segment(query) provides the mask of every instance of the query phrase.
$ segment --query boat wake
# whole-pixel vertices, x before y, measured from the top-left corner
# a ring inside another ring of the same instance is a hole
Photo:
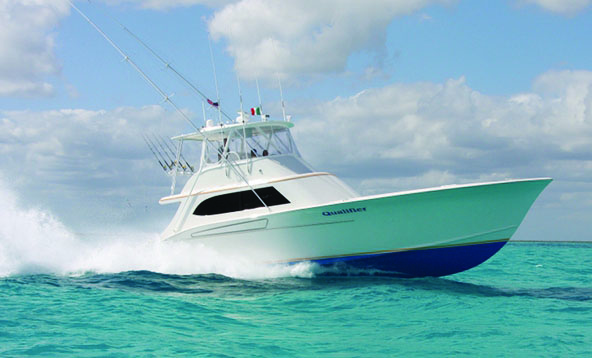
[[[78,234],[73,232],[48,211],[34,208],[26,209],[19,206],[16,194],[0,182],[0,243],[0,277],[15,275],[45,273],[64,275],[78,275],[88,273],[112,273],[141,270],[169,274],[205,274],[214,273],[234,278],[249,279],[259,279],[283,277],[312,277],[315,273],[315,265],[304,263],[296,265],[263,265],[250,262],[249,257],[223,257],[214,250],[194,242],[162,242],[157,233],[134,231],[93,234]]]

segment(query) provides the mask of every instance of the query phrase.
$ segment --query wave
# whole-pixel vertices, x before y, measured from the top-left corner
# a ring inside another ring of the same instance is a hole
[[[125,232],[107,232],[99,234],[75,234],[47,210],[36,208],[23,208],[18,205],[17,195],[0,181],[0,276],[41,273],[48,273],[64,275],[78,275],[86,273],[113,273],[140,270],[169,274],[204,274],[213,273],[235,278],[252,279],[286,277],[310,277],[314,275],[315,266],[307,263],[292,265],[267,265],[251,262],[246,258],[235,257],[230,259],[201,244],[192,242],[163,242],[157,233],[132,230]]]

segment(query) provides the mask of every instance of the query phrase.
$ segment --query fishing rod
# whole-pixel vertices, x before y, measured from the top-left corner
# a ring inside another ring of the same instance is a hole
[[[148,141],[146,136],[143,134],[142,134],[144,141],[149,148],[152,153],[157,160],[158,162],[165,172],[168,172],[167,167],[168,165],[163,164],[158,156]],[[163,160],[164,162],[164,159]],[[166,164],[166,161],[165,162]]]
[[[153,138],[157,141],[160,147],[167,153],[167,157],[169,157],[169,154],[176,159],[172,162],[176,165],[180,165],[184,172],[188,168],[182,163],[177,161],[177,155],[176,155],[174,150],[170,148],[167,144],[161,137],[156,135],[157,134],[153,134]],[[167,148],[163,147],[163,142],[166,147]]]
[[[171,153],[175,153],[175,149],[174,151],[170,146],[171,144],[174,148],[174,144],[169,137],[168,140],[168,142],[162,137],[160,138],[167,148]],[[180,159],[184,161],[185,163],[186,164],[184,166],[181,162],[180,164],[184,167],[182,168],[185,169],[185,166],[192,172],[194,172],[194,170],[193,166],[189,164],[189,163],[184,157],[182,153],[179,153]]]
[[[143,134],[143,138],[150,150],[156,158],[159,163],[163,168],[165,172],[169,172],[169,170],[173,170],[176,166],[177,160],[173,161],[169,154],[173,154],[172,150],[165,140],[161,138],[160,139],[154,134],[151,135],[155,138],[151,140],[147,135]],[[178,163],[183,170],[183,172],[189,171],[194,172],[194,168],[189,164],[185,158],[183,158],[184,164],[180,162]],[[156,145],[153,140],[157,140],[158,144],[164,143],[168,151],[168,154],[160,144],[161,149],[162,148],[170,162],[170,165],[167,161]],[[161,163],[163,162],[167,165]]]
[[[167,102],[190,124],[195,130],[200,130],[181,109],[170,99],[170,95],[168,95],[143,71],[140,68],[118,45],[114,43],[112,39],[87,16],[69,0],[67,0],[71,7],[75,10],[109,43],[123,58],[126,62],[130,64],[151,87],[163,97],[163,102]]]
[[[153,141],[157,143],[161,150],[163,151],[170,162],[171,163],[171,167],[174,167],[176,162],[176,160],[174,160],[171,158],[171,154],[165,149],[158,139],[158,137],[153,133],[152,132]],[[173,158],[175,157],[174,153],[173,155],[172,153]]]
[[[170,169],[168,170],[172,170],[174,166],[174,161],[172,160],[171,159],[169,155],[165,155],[167,156],[169,161],[167,161],[165,157],[158,148],[158,147],[150,137],[147,134],[146,137],[148,141],[153,147],[160,156],[163,161],[167,166]]]

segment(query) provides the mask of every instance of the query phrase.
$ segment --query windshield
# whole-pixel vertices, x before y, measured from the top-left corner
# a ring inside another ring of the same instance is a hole
[[[300,156],[288,128],[269,125],[270,126],[262,126],[245,128],[243,127],[238,127],[230,131],[228,135],[221,140],[212,140],[206,139],[204,147],[204,160],[206,164],[214,164],[220,162],[223,155],[230,160],[234,161],[249,158],[283,155],[293,155]]]

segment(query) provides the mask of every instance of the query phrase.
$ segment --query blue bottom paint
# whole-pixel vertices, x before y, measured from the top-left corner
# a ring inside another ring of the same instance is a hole
[[[311,261],[325,267],[330,267],[335,265],[367,270],[379,270],[385,273],[406,277],[445,276],[468,270],[484,262],[496,253],[505,245],[507,241],[497,242],[429,249],[416,250],[357,256],[324,259]]]

